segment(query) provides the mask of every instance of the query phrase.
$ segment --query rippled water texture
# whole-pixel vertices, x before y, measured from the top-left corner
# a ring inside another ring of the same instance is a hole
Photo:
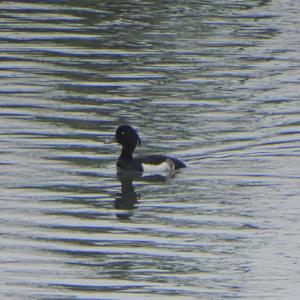
[[[1,61],[0,110],[1,193],[0,198],[0,299],[295,299],[299,299],[300,289],[299,255],[300,245],[299,198],[300,108],[300,9],[297,1],[280,0],[276,1],[191,1],[0,1],[0,57]],[[117,145],[107,145],[103,142],[112,136],[116,127],[123,123],[129,123],[139,130],[143,145],[137,149],[139,153],[167,153],[183,160],[189,166],[174,176],[142,179],[116,178],[115,165],[120,149]]]

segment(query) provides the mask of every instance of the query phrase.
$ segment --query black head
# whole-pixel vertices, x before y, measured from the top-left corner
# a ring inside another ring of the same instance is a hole
[[[141,144],[141,141],[137,133],[131,126],[127,125],[120,125],[116,131],[115,138],[116,141],[123,146],[130,146],[135,148],[136,146]]]

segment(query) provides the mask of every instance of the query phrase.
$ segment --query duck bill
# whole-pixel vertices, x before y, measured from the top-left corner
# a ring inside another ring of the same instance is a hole
[[[117,141],[115,137],[112,138],[112,139],[104,141],[104,144],[110,144],[117,143]]]

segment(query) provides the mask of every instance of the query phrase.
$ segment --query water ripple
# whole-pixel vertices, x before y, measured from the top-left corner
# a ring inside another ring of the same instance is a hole
[[[109,1],[80,3],[20,1],[5,1],[0,4],[1,27],[0,38],[1,79],[0,98],[1,207],[0,220],[1,273],[0,294],[4,299],[100,299],[142,299],[226,299],[268,299],[297,298],[297,255],[299,224],[299,110],[298,106],[299,60],[299,9],[295,4],[285,1],[199,1],[152,3],[146,1],[115,3]],[[136,152],[151,153],[164,152],[184,160],[188,167],[174,176],[142,179],[125,182],[115,176],[115,163],[121,148],[104,144],[120,123],[130,123],[138,129],[143,143]]]

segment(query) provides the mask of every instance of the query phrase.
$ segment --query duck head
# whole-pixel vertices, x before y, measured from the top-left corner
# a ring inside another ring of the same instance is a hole
[[[135,148],[136,146],[141,144],[141,141],[138,134],[137,133],[131,126],[127,125],[122,125],[118,127],[115,134],[115,137],[110,141],[107,143],[111,143],[116,142],[120,144],[124,147]]]

